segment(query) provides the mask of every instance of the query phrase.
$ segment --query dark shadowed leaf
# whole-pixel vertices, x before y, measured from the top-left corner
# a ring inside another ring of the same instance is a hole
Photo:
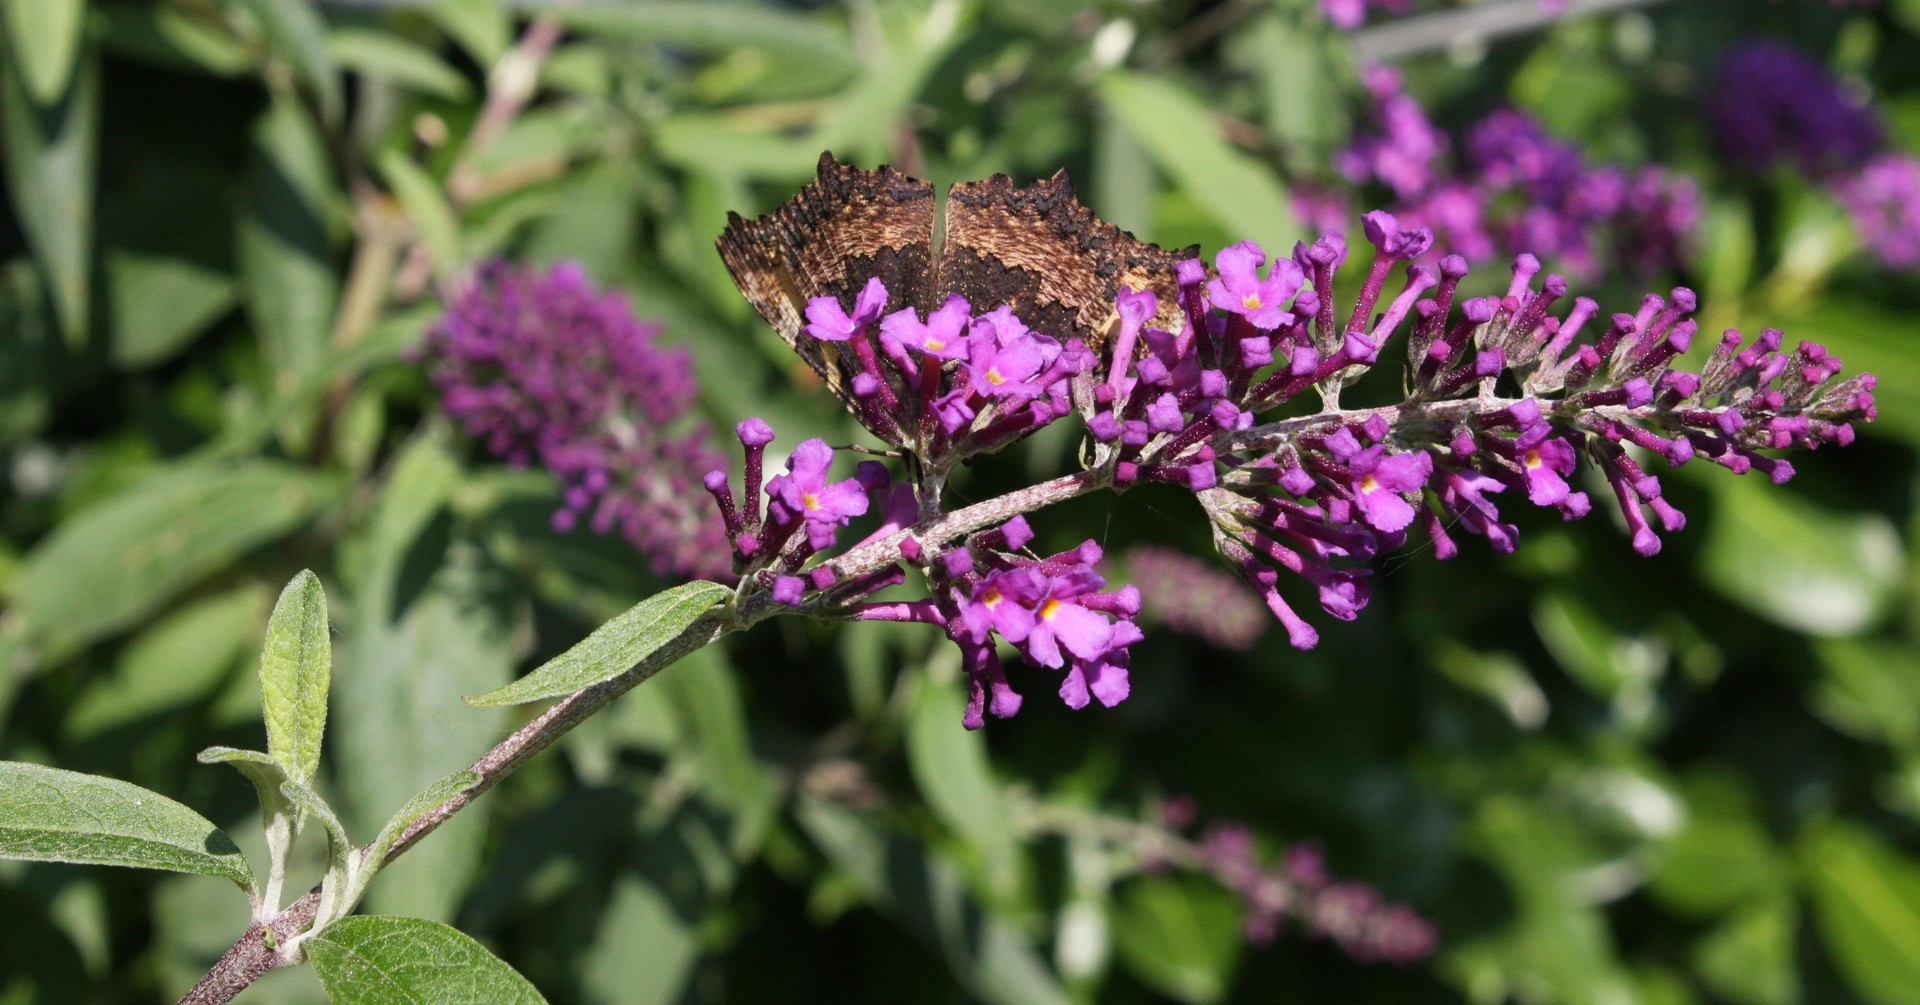
[[[1064,1005],[1069,999],[1051,971],[1020,932],[983,909],[967,892],[958,872],[921,846],[888,835],[849,810],[816,800],[803,800],[797,813],[808,834],[837,868],[848,876],[862,899],[900,922],[944,958],[952,974],[969,993],[997,1005]]]
[[[1235,895],[1206,879],[1147,876],[1128,885],[1121,894],[1113,924],[1113,935],[1120,960],[1142,981],[1174,999],[1196,1005],[1220,1000],[1228,988],[1243,942],[1239,927],[1239,906]]]
[[[243,856],[222,831],[188,807],[133,784],[103,777],[18,762],[0,762],[0,858],[158,869],[228,878],[245,889],[252,888],[253,876]]]
[[[94,58],[83,59],[64,94],[44,107],[35,106],[11,52],[21,44],[17,40],[0,53],[0,93],[0,142],[4,142],[7,181],[14,212],[51,295],[61,328],[70,344],[80,344],[86,336],[89,313],[89,280],[94,229],[94,187],[99,137],[101,88]]]

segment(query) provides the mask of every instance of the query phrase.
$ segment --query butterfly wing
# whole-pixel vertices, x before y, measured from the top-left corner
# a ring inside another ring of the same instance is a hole
[[[934,191],[930,184],[900,174],[887,167],[868,172],[839,163],[823,152],[816,178],[773,213],[749,221],[734,214],[716,244],[739,290],[777,332],[850,407],[852,366],[838,345],[802,336],[807,302],[816,297],[834,297],[848,310],[870,277],[879,276],[890,292],[889,311],[908,305],[927,311],[932,292],[932,241],[934,230]]]
[[[955,292],[967,298],[978,314],[1006,304],[1034,330],[1065,340],[1076,336],[1098,350],[1109,337],[1115,317],[1115,299],[1121,287],[1152,290],[1160,299],[1153,325],[1175,331],[1180,322],[1175,267],[1180,260],[1197,256],[1198,246],[1173,251],[1142,241],[1099,217],[1079,202],[1065,170],[1022,189],[1000,174],[983,181],[954,184],[948,194],[943,245],[937,267],[939,297]]]

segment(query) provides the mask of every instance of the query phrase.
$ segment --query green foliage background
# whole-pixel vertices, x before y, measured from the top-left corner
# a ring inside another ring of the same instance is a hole
[[[1737,1003],[1920,1002],[1920,675],[1911,541],[1920,417],[1920,282],[1870,265],[1833,204],[1798,177],[1740,177],[1714,162],[1695,104],[1716,55],[1753,33],[1784,38],[1870,83],[1897,147],[1920,148],[1920,1],[1861,11],[1805,1],[1686,0],[1401,58],[1416,94],[1454,128],[1512,102],[1601,157],[1662,162],[1700,178],[1708,210],[1685,281],[1702,292],[1705,328],[1780,326],[1880,375],[1881,420],[1849,449],[1793,458],[1802,475],[1782,489],[1691,466],[1667,481],[1691,521],[1655,560],[1638,559],[1604,512],[1572,527],[1526,513],[1520,552],[1434,563],[1416,547],[1385,562],[1371,608],[1299,654],[1274,631],[1245,656],[1160,630],[1136,648],[1133,698],[1112,711],[1061,709],[1044,674],[1015,671],[1027,709],[977,735],[960,730],[957,655],[925,629],[773,623],[678,664],[545,754],[374,881],[368,909],[445,921],[480,939],[558,1002],[891,1001]],[[261,746],[256,660],[273,596],[303,566],[325,580],[335,628],[331,732],[318,778],[362,840],[418,788],[466,764],[530,713],[461,704],[552,655],[663,584],[623,541],[552,533],[553,485],[493,463],[449,428],[409,351],[436,310],[435,286],[486,255],[578,260],[694,351],[715,428],[761,414],[788,439],[853,439],[854,427],[737,296],[711,247],[728,211],[763,213],[795,191],[823,148],[863,166],[898,162],[937,182],[1069,168],[1098,213],[1163,244],[1294,241],[1287,186],[1322,179],[1358,105],[1353,37],[1331,31],[1304,0],[1070,6],[1034,0],[940,0],[831,7],[657,2],[554,8],[565,38],[537,67],[510,55],[527,18],[482,0],[312,8],[296,0],[5,0],[0,99],[0,603],[0,756],[127,779],[195,806],[261,861],[251,793],[237,775],[193,762],[206,745]],[[245,905],[218,879],[0,862],[0,1002],[151,1002],[178,996],[245,926]],[[1363,966],[1295,932],[1267,951],[1241,946],[1235,901],[1205,879],[1139,874],[1102,827],[1182,792],[1272,844],[1322,839],[1335,870],[1419,907],[1443,933],[1438,957],[1415,969]],[[1034,520],[1045,542],[1206,544],[1198,512],[1183,492],[1149,489],[1082,500]],[[977,499],[1075,464],[1069,423],[958,479],[958,496]],[[531,103],[484,143],[471,140],[485,103],[519,74],[536,84]],[[242,1001],[320,1001],[310,969],[273,974]],[[1645,290],[1618,280],[1586,292],[1621,310]],[[296,889],[318,877],[323,848],[309,833]]]

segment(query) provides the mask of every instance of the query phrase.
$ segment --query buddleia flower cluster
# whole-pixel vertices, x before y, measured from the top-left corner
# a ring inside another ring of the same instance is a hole
[[[1433,230],[1438,248],[1480,264],[1522,252],[1535,254],[1582,279],[1594,279],[1612,267],[1647,276],[1680,265],[1686,251],[1684,238],[1701,220],[1700,196],[1693,180],[1658,166],[1590,162],[1577,144],[1553,136],[1532,116],[1514,109],[1499,109],[1467,128],[1459,145],[1432,122],[1393,68],[1374,66],[1363,72],[1369,99],[1353,138],[1336,155],[1333,166],[1352,186],[1378,186],[1393,194],[1392,210],[1403,222]],[[1342,190],[1302,188],[1296,201],[1303,217],[1332,228],[1348,215]]]
[[[721,524],[699,499],[700,476],[722,461],[692,411],[698,393],[688,352],[659,345],[660,325],[639,320],[625,294],[600,291],[578,264],[564,263],[545,269],[495,262],[480,266],[428,332],[423,353],[446,415],[487,450],[515,467],[543,466],[561,482],[564,498],[552,521],[563,532],[583,526],[598,534],[619,533],[651,558],[655,572],[685,578],[724,574],[727,568]]]
[[[1717,147],[1734,165],[1758,172],[1788,162],[1822,185],[1850,214],[1861,242],[1869,252],[1888,268],[1907,269],[1920,265],[1920,158],[1889,147],[1883,127],[1871,109],[1820,64],[1789,45],[1766,41],[1743,44],[1730,52],[1716,70],[1703,104]]]
[[[864,425],[922,470],[993,449],[1074,412],[1084,425],[1086,469],[1006,498],[1032,509],[1087,491],[1153,482],[1180,486],[1194,495],[1219,552],[1301,649],[1319,641],[1301,600],[1337,620],[1353,620],[1370,600],[1370,560],[1423,534],[1441,560],[1458,554],[1462,534],[1510,552],[1521,535],[1501,504],[1542,506],[1571,521],[1596,509],[1578,472],[1593,471],[1644,556],[1686,520],[1666,498],[1657,470],[1699,461],[1784,482],[1794,469],[1771,451],[1847,443],[1875,411],[1870,374],[1842,379],[1840,362],[1815,343],[1788,348],[1780,331],[1723,334],[1698,372],[1674,365],[1699,337],[1691,290],[1645,296],[1632,311],[1608,314],[1526,253],[1515,258],[1503,293],[1465,296],[1470,265],[1461,255],[1432,256],[1433,234],[1376,210],[1361,221],[1370,254],[1350,303],[1335,295],[1351,249],[1336,231],[1274,258],[1251,240],[1178,265],[1173,329],[1154,326],[1161,304],[1152,291],[1121,290],[1111,337],[1100,351],[1031,330],[1002,305],[983,310],[955,296],[924,318],[908,306],[890,311],[885,283],[871,279],[850,303],[814,298],[805,337],[854,345],[859,366],[852,402]],[[865,460],[850,478],[829,476],[834,450],[818,439],[797,446],[784,473],[761,485],[763,453],[773,431],[755,419],[739,427],[747,471],[740,499],[721,470],[706,478],[731,535],[735,571],[774,602],[817,617],[926,623],[960,646],[971,687],[965,725],[1013,715],[1022,706],[999,655],[1002,644],[1058,676],[1067,705],[1115,704],[1129,694],[1130,646],[1141,639],[1139,590],[1106,582],[1097,543],[1037,556],[1024,509],[987,529],[944,543],[939,480],[893,480],[883,464]],[[823,556],[846,526],[872,511],[881,522],[848,551],[886,550],[875,570],[843,583]],[[1406,384],[1403,400],[1379,407],[1343,408],[1342,391],[1388,357]],[[875,592],[905,583],[912,569],[927,588],[916,600],[873,599]],[[1294,399],[1311,391],[1320,407],[1303,416]]]

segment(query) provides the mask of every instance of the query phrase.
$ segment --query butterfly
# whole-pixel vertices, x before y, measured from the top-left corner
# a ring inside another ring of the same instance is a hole
[[[1065,169],[1027,187],[1016,187],[1005,174],[949,188],[943,227],[937,234],[934,186],[884,166],[871,172],[840,163],[823,152],[815,179],[774,212],[748,221],[734,212],[716,245],[739,290],[761,315],[850,408],[853,364],[838,345],[804,336],[806,304],[815,297],[832,297],[848,308],[870,277],[880,277],[890,294],[887,312],[910,306],[925,315],[955,294],[966,298],[978,316],[1005,304],[1032,329],[1065,341],[1076,337],[1100,352],[1118,320],[1113,303],[1122,286],[1155,292],[1160,303],[1152,325],[1174,331],[1180,320],[1175,266],[1198,253],[1198,246],[1172,251],[1141,240],[1096,216],[1078,201]]]

